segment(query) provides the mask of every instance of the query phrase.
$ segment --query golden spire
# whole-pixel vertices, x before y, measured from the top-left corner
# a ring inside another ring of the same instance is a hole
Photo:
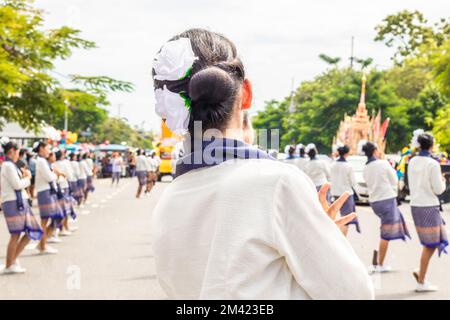
[[[358,107],[357,114],[362,114],[366,115],[367,113],[365,101],[366,85],[366,74],[364,70],[363,72],[361,88],[361,92],[360,101]]]

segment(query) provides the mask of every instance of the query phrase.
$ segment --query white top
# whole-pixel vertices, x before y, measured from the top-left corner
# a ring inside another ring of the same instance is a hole
[[[331,186],[331,194],[334,196],[340,196],[346,191],[350,193],[350,194],[354,194],[353,189],[356,185],[356,181],[355,174],[353,169],[348,162],[340,161],[335,161],[332,165],[330,170],[331,174],[330,180]]]
[[[149,170],[148,166],[147,157],[144,155],[138,155],[136,161],[136,171],[147,171]]]
[[[57,175],[50,169],[48,161],[42,157],[38,156],[36,162],[36,170],[35,187],[37,192],[48,190],[50,190],[50,186],[49,183],[54,183],[57,179]]]
[[[328,165],[328,164],[321,160],[315,159],[316,160],[312,160],[308,161],[305,167],[305,172],[311,179],[316,187],[322,186],[322,185],[330,180],[330,169]]]
[[[416,156],[409,161],[408,168],[408,178],[410,193],[410,205],[413,206],[423,207],[430,206],[435,206],[439,205],[439,199],[436,197],[444,192],[446,187],[444,178],[442,175],[440,164],[435,160],[430,157]]]
[[[152,157],[148,157],[146,158],[148,171],[156,172],[157,170],[157,165],[158,167],[156,159],[150,158]]]
[[[285,160],[286,163],[294,165],[300,169],[301,170],[305,172],[307,164],[308,164],[309,160],[306,158],[302,158],[298,157],[300,158],[289,159]]]
[[[81,170],[83,170],[84,174],[87,176],[85,177],[91,176],[93,175],[92,171],[89,167],[89,165],[86,159],[85,160],[81,160],[80,162]]]
[[[88,168],[89,169],[88,176],[93,176],[94,166],[94,162],[91,158],[87,158],[86,161]]]
[[[17,200],[15,192],[17,190],[22,190],[22,198],[27,200],[28,194],[24,189],[30,186],[30,178],[22,178],[22,174],[15,164],[9,161],[4,161],[1,167],[0,181],[1,195],[1,202],[13,201]]]
[[[71,163],[69,159],[64,159],[62,161],[65,167],[67,180],[70,182],[74,182],[78,180],[77,179]]]
[[[120,157],[115,157],[117,158],[112,158],[112,172],[119,173],[123,172],[122,171],[122,158]]]
[[[87,177],[86,166],[86,162],[84,160],[80,160],[79,162],[78,160],[79,174],[78,178],[81,179],[86,179]]]
[[[57,168],[58,170],[66,175],[66,177],[61,176],[58,177],[57,182],[62,189],[70,187],[69,186],[69,184],[67,178],[69,174],[68,173],[67,167],[65,161],[63,160],[58,160],[53,164],[53,168]]]
[[[373,202],[390,199],[397,197],[398,179],[397,175],[395,171],[391,166],[387,160],[376,160],[371,162],[364,167],[363,174],[364,179],[367,185],[369,197],[369,201]]]
[[[74,160],[73,160],[71,161],[70,161],[72,168],[72,169],[74,173],[74,177],[76,180],[80,179],[80,167],[78,161]]]
[[[187,173],[175,179],[166,189],[153,212],[152,221],[153,248],[159,282],[170,299],[374,299],[374,291],[371,279],[366,269],[343,234],[322,209],[314,186],[303,172],[291,165],[271,160],[230,160],[214,167],[198,169]]]

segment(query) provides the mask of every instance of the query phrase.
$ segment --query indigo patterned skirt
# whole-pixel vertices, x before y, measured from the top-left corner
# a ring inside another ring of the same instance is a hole
[[[420,241],[423,246],[431,248],[438,248],[439,257],[442,252],[447,253],[446,248],[449,244],[447,234],[445,228],[444,229],[445,222],[441,216],[438,206],[418,207],[412,206],[411,210],[413,218]]]
[[[76,218],[76,214],[74,210],[74,204],[78,202],[70,195],[69,188],[64,188],[63,191],[63,198],[59,200],[60,207],[63,209],[65,217],[71,216],[74,221]]]
[[[86,179],[78,179],[77,183],[78,187],[84,196],[84,193],[86,189]]]
[[[93,184],[93,176],[87,176],[86,183],[86,192],[94,192],[95,190],[95,188]]]
[[[38,207],[39,207],[40,215],[42,219],[46,219],[50,218],[54,221],[61,221],[64,217],[64,212],[59,203],[56,194],[51,194],[49,190],[45,190],[37,193]]]
[[[11,234],[19,234],[23,232],[32,240],[40,240],[43,234],[42,230],[28,203],[27,199],[24,199],[23,204],[23,210],[19,210],[16,201],[7,201],[2,204],[3,209],[8,229]]]
[[[380,235],[382,240],[392,240],[401,239],[405,241],[406,237],[410,238],[410,235],[404,220],[404,218],[397,205],[397,201],[397,198],[388,199],[369,203],[376,215],[381,219]]]
[[[145,186],[147,183],[147,171],[138,171],[136,172],[137,174],[137,178],[138,176],[139,183],[141,186]]]
[[[70,189],[70,194],[75,200],[78,204],[78,206],[81,202],[82,197],[83,199],[83,195],[81,190],[78,186],[78,182],[76,181],[69,181]]]
[[[356,211],[356,207],[353,194],[345,201],[345,202],[341,208],[340,211],[341,217],[346,216]],[[358,219],[357,217],[355,218],[346,225],[354,224],[358,233],[361,233]]]

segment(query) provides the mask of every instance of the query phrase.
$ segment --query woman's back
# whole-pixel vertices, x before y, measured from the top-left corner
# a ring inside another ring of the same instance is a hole
[[[347,241],[321,208],[314,187],[306,176],[295,167],[270,160],[231,160],[213,167],[191,171],[176,179],[166,190],[155,209],[152,222],[154,238],[153,245],[158,275],[161,285],[170,298],[181,299],[339,299],[368,299],[373,297],[371,281],[364,267]],[[329,268],[327,261],[333,261],[333,268]]]

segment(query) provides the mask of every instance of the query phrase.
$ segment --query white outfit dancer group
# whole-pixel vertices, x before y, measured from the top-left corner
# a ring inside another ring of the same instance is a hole
[[[37,199],[39,210],[40,222],[31,210],[29,188],[32,182],[31,173],[28,169],[23,167],[19,169],[17,165],[19,150],[17,144],[8,141],[2,144],[6,159],[1,168],[1,190],[2,208],[11,238],[8,245],[5,265],[1,267],[1,272],[8,274],[19,274],[27,271],[19,264],[18,257],[30,240],[40,241],[36,247],[40,254],[57,254],[57,250],[47,244],[61,242],[60,236],[70,236],[75,227],[69,227],[69,220],[76,220],[75,206],[85,204],[88,193],[94,191],[93,181],[92,180],[95,173],[93,162],[88,153],[70,155],[71,161],[66,158],[66,151],[55,149],[51,151],[49,145],[43,141],[35,144],[34,151],[37,155],[35,173],[35,189],[37,193]]]

